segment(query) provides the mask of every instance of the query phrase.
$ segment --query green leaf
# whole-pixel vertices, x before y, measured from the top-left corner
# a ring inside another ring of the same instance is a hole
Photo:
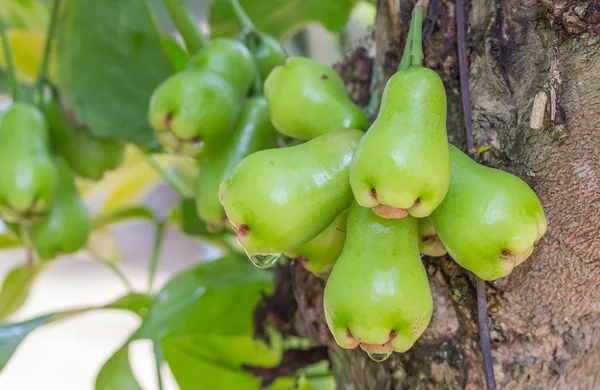
[[[260,30],[274,36],[283,42],[307,24],[314,22],[321,22],[326,29],[335,32],[341,31],[345,26],[353,8],[360,0],[264,0],[260,1],[252,0],[239,0],[242,6],[250,18]],[[228,0],[212,0],[209,9],[209,18],[212,36],[233,35],[240,30],[240,26],[236,20]]]
[[[78,121],[87,124],[96,136],[120,139],[134,143],[145,149],[157,149],[158,143],[148,122],[147,111],[150,97],[157,85],[175,71],[164,45],[151,8],[146,0],[70,0],[67,4],[58,39],[57,59],[59,68],[59,84],[67,107],[73,111]]]
[[[118,350],[109,358],[101,369],[96,378],[95,387],[96,390],[142,390],[133,373],[131,367],[129,360],[128,342]]]
[[[138,206],[127,207],[99,215],[93,219],[93,229],[100,229],[109,225],[131,219],[143,219],[154,220],[154,215],[152,210],[146,207]]]
[[[259,390],[261,381],[256,377],[251,374],[240,369],[221,365],[217,363],[207,360],[202,356],[197,355],[195,350],[184,344],[171,341],[163,341],[163,348],[166,360],[168,363],[171,371],[181,390],[211,389],[212,390]]]
[[[220,259],[197,265],[178,274],[167,283],[152,303],[149,314],[134,337],[138,339],[143,338],[155,340],[161,340],[167,337],[178,337],[201,334],[208,335],[236,335],[249,334],[253,328],[252,318],[255,307],[263,293],[270,293],[273,289],[273,274],[254,267],[248,260],[235,255],[231,255]]]
[[[146,314],[148,310],[149,300],[147,296],[133,293],[122,297],[113,302],[103,306],[91,307],[66,311],[44,315],[27,321],[16,323],[0,323],[0,371],[4,368],[20,344],[28,334],[40,326],[56,321],[64,319],[93,310],[104,309],[118,309],[129,310],[142,316]]]
[[[186,68],[188,62],[189,56],[183,47],[172,37],[168,35],[164,35],[162,38],[162,42],[165,48],[167,54],[176,73],[182,71]]]
[[[192,336],[171,338],[162,342],[186,351],[198,359],[202,360],[223,366],[227,366],[235,369],[239,368],[244,364],[263,367],[275,367],[280,363],[282,356],[282,346],[280,333],[275,333],[271,339],[270,346],[263,341],[254,339],[251,334],[231,336],[221,335],[207,335],[201,334]]]
[[[32,285],[36,277],[40,274],[46,263],[36,262],[32,268],[25,264],[17,267],[11,270],[3,282],[0,292],[0,319],[4,319],[15,312],[26,302]]]
[[[0,325],[0,370],[2,370],[8,362],[16,350],[19,345],[25,338],[28,334],[39,326],[47,324],[53,319],[54,315],[50,314],[27,321],[15,324]]]
[[[198,217],[195,199],[191,198],[182,199],[178,212],[179,222],[183,233],[194,236],[203,236],[208,234],[206,223]],[[177,218],[177,211],[173,217]]]

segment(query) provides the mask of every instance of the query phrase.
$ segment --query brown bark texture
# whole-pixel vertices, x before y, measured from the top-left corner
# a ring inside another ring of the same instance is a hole
[[[600,389],[600,2],[565,0],[466,0],[467,45],[474,136],[477,149],[487,147],[475,155],[480,162],[509,171],[527,181],[541,198],[549,223],[549,230],[531,258],[505,278],[487,284],[493,360],[498,387],[504,389]],[[425,259],[435,303],[433,319],[427,331],[407,354],[395,354],[385,363],[374,363],[360,350],[345,351],[336,347],[324,322],[322,304],[323,282],[313,277],[296,264],[289,267],[298,311],[297,332],[309,336],[315,345],[328,345],[339,389],[350,390],[425,389],[485,389],[477,325],[475,283],[470,274],[446,257],[441,259]],[[346,82],[351,96],[363,106],[370,106],[375,114],[381,90],[397,66],[413,4],[408,0],[378,0],[374,40],[377,48],[375,59],[369,58],[361,47],[336,68]],[[457,62],[455,1],[431,0],[425,27],[425,65],[437,71],[445,83],[448,97],[448,128],[450,141],[464,148],[465,141]],[[533,104],[536,95],[547,98],[546,106]],[[536,122],[542,125],[531,127],[532,109]]]

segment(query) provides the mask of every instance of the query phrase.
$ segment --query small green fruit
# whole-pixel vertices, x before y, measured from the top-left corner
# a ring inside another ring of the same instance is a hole
[[[363,132],[356,130],[344,130],[330,133],[300,145],[286,148],[264,150],[246,157],[237,167],[231,177],[222,183],[220,189],[220,198],[229,220],[236,230],[239,243],[250,256],[261,255],[277,256],[286,251],[297,248],[314,238],[330,224],[352,202],[352,195],[348,182],[348,167],[354,149]]]
[[[326,321],[337,342],[342,348],[351,349],[359,346],[371,355],[386,355],[392,351],[404,352],[411,348],[429,324],[433,310],[433,300],[425,268],[420,259],[418,240],[418,221],[410,216],[403,219],[385,219],[353,202],[349,212],[347,226],[347,238],[342,253],[335,264],[327,282],[324,294],[324,304]]]
[[[25,102],[16,102],[4,113],[0,127],[0,166],[2,170],[0,177],[0,213],[5,220],[11,222],[30,223],[39,220],[45,213],[52,202],[56,193],[57,181],[56,171],[49,154],[49,139],[47,123],[42,113],[34,106]]]
[[[450,145],[450,153],[452,164],[452,178],[449,191],[441,205],[432,213],[431,220],[438,235],[451,257],[460,265],[485,280],[494,280],[507,275],[532,254],[534,245],[547,231],[547,221],[541,204],[536,194],[523,180],[506,172],[478,164],[454,146]]]
[[[54,100],[45,104],[44,111],[50,130],[50,138],[51,148],[65,158],[71,167],[79,176],[96,181],[101,179],[105,172],[115,169],[121,164],[124,158],[125,143],[117,140],[94,137],[87,129],[77,129],[64,114],[58,101]]]
[[[330,273],[343,248],[346,238],[346,223],[348,210],[344,210],[328,227],[311,240],[297,249],[286,252],[286,256],[300,260],[305,268],[316,276],[321,278],[326,279]]]
[[[270,122],[266,100],[262,97],[252,97],[246,101],[232,134],[223,148],[218,151],[213,155],[206,158],[200,169],[197,182],[196,195],[196,204],[199,217],[205,221],[212,232],[217,232],[222,230],[224,224],[227,220],[224,209],[219,200],[219,187],[222,181],[230,176],[237,164],[247,156],[257,151],[276,147],[276,143],[278,135]]]
[[[427,256],[434,257],[440,257],[446,254],[448,252],[443,245],[436,232],[432,222],[431,222],[430,218],[420,218],[418,227],[419,235],[419,245],[420,253]]]
[[[51,259],[60,254],[68,254],[76,252],[86,244],[91,227],[91,221],[88,212],[77,191],[68,165],[65,160],[58,156],[54,156],[53,161],[58,173],[58,187],[55,199],[47,215],[38,223],[27,228],[27,234],[34,249],[41,259]]]
[[[297,57],[288,58],[285,65],[275,68],[266,79],[264,87],[265,96],[269,104],[269,111],[272,122],[278,131],[285,135],[303,140],[308,140],[336,130],[351,129],[365,130],[368,125],[365,115],[348,97],[345,85],[337,73],[329,67],[309,58]]]
[[[443,84],[439,76],[431,69],[420,67],[414,67],[396,73],[389,81],[385,87],[378,117],[360,142],[352,161],[350,172],[350,181],[355,198],[361,206],[371,208],[378,214],[387,218],[401,218],[409,214],[415,217],[422,218],[428,216],[443,200],[450,182],[450,162],[447,144],[446,121],[446,97]]]

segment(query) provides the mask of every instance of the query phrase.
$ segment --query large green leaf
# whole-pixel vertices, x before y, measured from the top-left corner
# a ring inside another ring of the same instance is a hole
[[[200,264],[177,275],[167,283],[152,303],[148,316],[134,337],[138,339],[142,338],[155,340],[201,334],[206,335],[238,335],[249,334],[253,328],[253,313],[262,293],[271,293],[273,289],[273,279],[272,274],[254,267],[248,260],[235,255]]]
[[[274,36],[283,41],[307,24],[313,22],[321,22],[325,28],[331,31],[338,32],[344,28],[348,20],[350,13],[359,0],[264,0],[260,1],[252,0],[239,0],[242,6],[250,18],[259,29]],[[239,31],[240,27],[234,16],[229,0],[211,0],[209,11],[209,18],[212,35],[232,35]]]
[[[57,58],[59,69],[59,84],[67,107],[72,110],[79,122],[87,124],[96,136],[123,139],[149,149],[157,148],[158,144],[153,131],[147,120],[147,112],[150,96],[157,85],[174,72],[171,50],[165,47],[150,7],[146,0],[69,0],[63,16],[58,42]]]
[[[18,266],[11,270],[4,280],[0,292],[0,319],[4,319],[18,310],[26,301],[34,281],[45,266],[45,262],[37,262],[31,267],[24,265]]]
[[[127,343],[118,350],[109,358],[101,369],[96,378],[95,387],[96,390],[142,390],[133,373],[131,367],[129,360],[129,344]]]
[[[4,368],[24,338],[30,333],[38,327],[56,321],[93,310],[102,309],[119,309],[131,311],[143,317],[148,311],[148,306],[149,302],[147,296],[140,294],[129,294],[107,305],[96,307],[85,308],[49,314],[19,323],[0,323],[0,371]]]
[[[166,361],[168,362],[171,371],[181,390],[211,389],[212,390],[260,390],[260,379],[243,370],[209,360],[196,353],[196,349],[184,343],[169,341],[163,341],[163,347]]]

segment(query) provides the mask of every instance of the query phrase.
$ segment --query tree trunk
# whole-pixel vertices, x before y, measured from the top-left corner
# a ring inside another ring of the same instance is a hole
[[[467,46],[475,144],[489,149],[478,154],[479,161],[514,173],[530,184],[542,201],[549,223],[548,231],[532,257],[508,276],[487,285],[493,358],[498,387],[504,389],[600,389],[600,42],[600,3],[593,1],[550,0],[474,0],[466,2]],[[299,322],[300,333],[308,334],[316,344],[328,344],[339,389],[349,390],[424,389],[481,389],[485,387],[477,324],[475,283],[471,275],[448,258],[426,259],[435,305],[433,319],[427,331],[407,354],[395,354],[385,363],[374,363],[359,349],[348,351],[337,348],[329,335],[322,313],[322,282],[311,277],[297,265],[291,267],[295,296],[304,319]],[[396,67],[403,43],[412,4],[407,0],[379,0],[375,37],[378,53],[373,61],[361,49],[337,68],[345,80],[352,97],[362,105],[377,103],[381,89]],[[459,86],[456,41],[455,2],[432,0],[425,28],[425,65],[437,71],[445,82],[448,98],[448,128],[450,141],[464,149],[465,137]],[[530,127],[534,98],[541,92],[540,97],[547,97],[547,109],[535,109],[536,122],[543,116],[541,129]]]

